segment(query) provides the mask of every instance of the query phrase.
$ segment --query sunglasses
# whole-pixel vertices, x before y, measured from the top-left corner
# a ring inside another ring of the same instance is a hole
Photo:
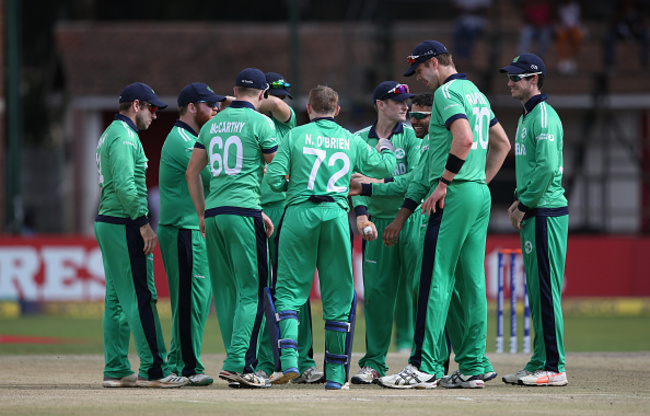
[[[386,99],[388,95],[393,94],[397,95],[400,94],[409,93],[409,88],[407,84],[397,84],[395,87],[383,94],[380,98],[380,100]]]
[[[212,102],[203,100],[200,101],[197,101],[197,103],[205,103],[208,107],[213,108],[218,104],[216,102]]]
[[[146,101],[140,101],[140,104],[144,107],[148,107],[151,113],[151,114],[155,114],[156,110],[157,112],[158,107]]]
[[[525,78],[531,77],[535,75],[539,75],[542,73],[540,72],[535,72],[533,73],[513,74],[508,74],[508,78],[512,81],[514,82],[518,82]]]
[[[281,79],[281,80],[274,81],[269,84],[271,89],[281,89],[289,91],[291,84]]]
[[[431,115],[431,114],[430,110],[429,112],[409,112],[409,116],[410,118],[414,118],[417,120],[421,120]]]
[[[407,56],[407,60],[409,65],[413,65],[416,61],[419,58],[427,56],[436,56],[436,53],[433,51],[428,51],[428,52],[421,55],[415,55]]]

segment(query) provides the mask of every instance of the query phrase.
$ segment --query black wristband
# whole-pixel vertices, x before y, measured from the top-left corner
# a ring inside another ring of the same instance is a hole
[[[368,197],[372,196],[372,184],[362,184],[362,190],[360,196],[368,196]]]
[[[443,177],[441,177],[439,181],[444,184],[448,186],[451,184],[451,181],[446,179]]]
[[[456,174],[459,172],[463,165],[465,161],[450,153],[448,157],[448,159],[445,168],[449,171]]]

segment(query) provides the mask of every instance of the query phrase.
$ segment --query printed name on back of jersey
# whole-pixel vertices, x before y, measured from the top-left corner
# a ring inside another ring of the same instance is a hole
[[[478,103],[486,105],[488,105],[488,103],[485,97],[482,93],[478,92],[475,92],[471,94],[466,94],[466,98],[469,103],[473,105],[475,105]]]
[[[311,134],[305,134],[305,145],[315,145],[321,148],[327,148],[345,150],[349,150],[350,146],[349,139],[329,137],[317,136],[315,140],[313,139]]]
[[[210,134],[219,133],[238,133],[242,131],[246,123],[244,122],[218,122],[220,123],[213,124],[210,129]]]

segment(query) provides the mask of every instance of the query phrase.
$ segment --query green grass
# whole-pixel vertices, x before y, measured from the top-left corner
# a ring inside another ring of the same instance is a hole
[[[0,343],[0,355],[29,354],[103,354],[103,349],[101,317],[74,318],[48,315],[32,315],[16,318],[0,318],[0,335],[14,335],[68,338],[72,342],[60,344],[16,344]],[[626,316],[608,317],[565,314],[565,347],[568,352],[626,352],[650,350],[650,333],[647,329],[650,323],[650,316]],[[216,317],[213,313],[208,319],[204,338],[203,349],[205,353],[225,353]],[[320,303],[314,302],[313,307],[314,351],[320,352],[324,351],[324,324],[321,318],[322,312]],[[365,323],[361,307],[356,329],[354,347],[354,352],[363,352],[365,348]],[[493,352],[495,348],[496,317],[494,311],[490,311],[488,318],[488,331],[487,346],[488,352]],[[167,346],[170,340],[171,319],[162,317],[161,322]],[[506,317],[506,349],[508,344],[509,317]],[[519,316],[519,329],[520,337],[523,332],[521,316]],[[136,351],[131,343],[132,352]]]

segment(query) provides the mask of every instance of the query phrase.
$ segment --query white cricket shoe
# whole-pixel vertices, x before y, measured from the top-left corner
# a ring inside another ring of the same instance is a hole
[[[129,375],[121,378],[104,377],[103,379],[102,386],[107,388],[126,387],[135,387],[137,384],[138,377],[136,373],[133,373]]]
[[[502,377],[502,381],[507,384],[518,384],[519,380],[523,377],[533,374],[533,373],[525,369],[523,369],[513,374],[509,374]]]
[[[316,367],[312,366],[304,371],[300,376],[290,381],[296,384],[314,384],[321,383],[325,381],[325,375],[323,371],[321,371]]]
[[[380,377],[378,372],[374,369],[370,367],[362,367],[351,379],[352,384],[366,384],[377,383],[377,381]]]
[[[196,373],[194,374],[193,374],[188,377],[189,385],[194,386],[206,386],[212,384],[214,381],[213,377],[207,375],[202,373]]]
[[[296,368],[290,368],[281,372],[275,372],[269,377],[270,384],[286,384],[290,381],[300,376],[299,370]]]
[[[409,389],[413,388],[422,389],[432,389],[437,387],[438,380],[435,375],[422,372],[410,363],[403,370],[396,374],[379,378],[377,382],[380,385],[384,387],[398,389]]]
[[[159,388],[178,388],[187,385],[190,381],[185,377],[180,377],[173,373],[172,373],[166,377],[160,379],[152,380],[146,379],[139,376],[136,383],[138,387]]]
[[[464,375],[458,370],[450,375],[441,378],[438,385],[448,388],[484,388],[485,386],[484,379],[483,381],[484,375],[483,374],[477,375]]]
[[[568,383],[566,372],[558,373],[550,371],[538,370],[534,373],[523,377],[518,380],[518,384],[522,385],[531,386],[566,386]]]

